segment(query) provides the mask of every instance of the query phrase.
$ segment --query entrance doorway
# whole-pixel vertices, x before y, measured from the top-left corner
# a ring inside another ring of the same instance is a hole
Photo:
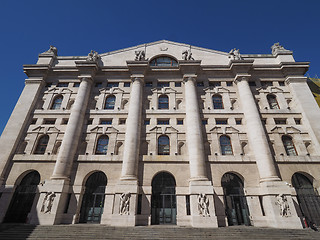
[[[320,224],[320,197],[316,190],[314,188],[312,183],[307,177],[300,173],[295,173],[292,177],[292,184],[296,191],[299,204],[302,213],[308,222],[312,221],[314,223],[319,226]]]
[[[175,187],[176,185],[174,177],[170,174],[165,172],[160,172],[153,178],[152,183],[151,211],[152,219],[151,223],[154,225],[171,224],[176,224],[176,200]]]
[[[250,226],[249,212],[245,195],[243,189],[243,183],[240,178],[236,175],[232,173],[227,173],[223,175],[221,183],[224,191],[225,209],[228,221],[228,226],[239,225],[245,225]]]
[[[80,214],[80,223],[100,223],[102,214],[103,212],[105,196],[105,188],[107,184],[107,180],[106,175],[102,172],[95,172],[87,179],[85,187],[85,191],[82,202]]]
[[[7,212],[5,217],[4,222],[9,223],[27,223],[27,217],[32,207],[37,190],[37,186],[39,185],[40,181],[40,174],[36,171],[32,171],[25,176],[17,187],[15,191]]]

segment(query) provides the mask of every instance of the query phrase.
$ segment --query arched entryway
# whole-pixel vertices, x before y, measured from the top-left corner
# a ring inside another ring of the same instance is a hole
[[[177,214],[176,205],[176,196],[175,189],[176,183],[174,177],[170,174],[166,172],[160,172],[153,178],[152,183],[151,211],[152,219],[151,223],[154,225],[163,224],[176,224],[176,212]]]
[[[296,191],[299,204],[302,213],[308,222],[312,221],[314,223],[319,226],[320,224],[320,197],[319,195],[314,188],[312,182],[304,175],[300,173],[295,173],[292,177],[292,184]]]
[[[4,222],[21,223],[27,223],[27,217],[32,207],[37,190],[37,186],[39,185],[40,181],[40,174],[36,171],[32,171],[27,174],[21,181],[19,185],[16,188],[12,199],[8,209],[5,217]]]
[[[239,225],[250,225],[249,212],[245,195],[243,189],[243,183],[241,179],[235,174],[231,173],[227,173],[223,175],[221,182],[224,192],[225,209],[228,221],[228,226]]]
[[[85,187],[85,192],[83,196],[81,208],[80,213],[80,223],[100,223],[102,214],[103,212],[105,196],[105,190],[107,183],[107,177],[103,172],[99,171],[94,173],[90,175],[86,182]]]

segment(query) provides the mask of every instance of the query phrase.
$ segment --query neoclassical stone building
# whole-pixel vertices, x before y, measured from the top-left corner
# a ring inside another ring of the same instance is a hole
[[[227,53],[163,40],[103,54],[91,51],[88,56],[58,56],[56,48],[51,46],[49,50],[41,54],[36,64],[23,66],[27,77],[24,89],[1,137],[0,148],[0,222],[25,222],[33,224],[60,224],[97,223],[119,226],[162,224],[199,227],[214,227],[234,225],[246,225],[285,228],[303,228],[305,218],[320,225],[320,206],[318,193],[320,180],[320,111],[306,83],[305,74],[309,66],[308,62],[296,62],[291,52],[277,43],[273,45],[271,54],[240,54],[236,48]]]

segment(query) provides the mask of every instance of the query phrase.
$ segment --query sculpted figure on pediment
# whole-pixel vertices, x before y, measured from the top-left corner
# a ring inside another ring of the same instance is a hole
[[[186,50],[182,52],[182,56],[183,60],[186,60],[191,61],[189,60],[194,60],[194,57],[193,59],[191,49],[187,49],[189,50]]]
[[[279,42],[275,43],[274,43],[271,48],[272,50],[272,54],[275,54],[279,51],[286,51],[286,50],[282,45],[281,46]]]
[[[49,50],[48,50],[45,52],[43,53],[54,53],[52,54],[57,55],[57,50],[58,52],[57,48],[51,45],[50,44]]]
[[[99,57],[97,52],[92,50],[91,51],[88,55],[86,61],[90,62],[94,62],[98,60],[98,56]]]
[[[233,48],[235,49],[231,49],[229,53],[229,58],[232,58],[232,60],[242,60],[243,58],[241,56],[239,49]]]
[[[145,51],[141,50],[137,51],[135,51],[135,61],[145,61],[146,60],[145,57]]]

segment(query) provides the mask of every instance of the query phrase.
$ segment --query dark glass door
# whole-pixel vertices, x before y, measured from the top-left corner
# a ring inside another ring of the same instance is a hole
[[[37,189],[37,186],[40,182],[40,176],[37,171],[33,171],[25,176],[22,180],[19,186],[17,186],[11,202],[5,217],[4,222],[19,223],[27,223],[27,217],[30,211],[33,204]]]
[[[105,196],[105,189],[107,182],[107,180],[105,174],[101,172],[96,172],[89,177],[86,183],[86,187],[84,196],[83,197],[81,209],[80,214],[80,223],[100,223],[103,212]]]
[[[228,226],[239,225],[245,225],[249,226],[250,224],[249,211],[243,189],[243,183],[239,177],[232,173],[226,173],[222,178],[222,186],[224,190],[225,208],[226,215],[228,220]]]
[[[151,206],[152,224],[160,225],[165,224],[176,224],[176,205],[175,184],[175,180],[170,174],[162,172],[155,177],[152,182],[152,193]]]

